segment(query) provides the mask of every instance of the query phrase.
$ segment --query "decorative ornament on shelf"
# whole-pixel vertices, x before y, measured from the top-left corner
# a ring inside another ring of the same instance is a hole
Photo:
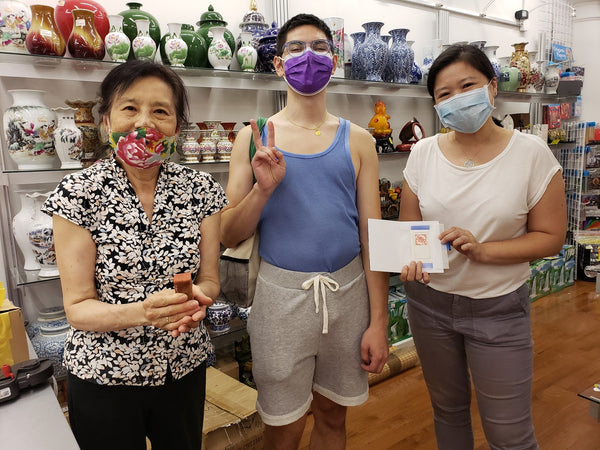
[[[417,119],[414,117],[411,121],[407,122],[403,127],[400,132],[399,137],[401,144],[397,145],[396,148],[397,151],[410,151],[415,143],[421,139],[425,137],[424,129]]]
[[[243,71],[254,72],[258,59],[258,54],[255,48],[252,43],[252,34],[249,32],[242,32],[240,35],[240,45],[237,51],[237,59],[240,67]]]
[[[500,76],[498,80],[498,90],[506,92],[515,92],[521,84],[521,72],[517,68],[510,65],[510,57],[500,57],[499,60],[501,68],[500,71]]]
[[[71,34],[74,23],[73,18],[72,11],[76,9],[85,9],[93,12],[94,17],[93,21],[96,29],[103,41],[110,30],[110,25],[107,12],[103,6],[94,0],[59,0],[54,11],[54,17],[64,41],[68,41]]]
[[[148,29],[148,33],[154,42],[157,49],[160,44],[161,38],[160,26],[157,19],[151,14],[141,9],[142,5],[141,3],[133,2],[125,3],[130,9],[122,11],[118,14],[124,17],[123,24],[123,31],[128,37],[132,43],[139,33],[136,20],[141,19],[145,19],[149,21]],[[129,59],[134,59],[133,47],[130,52]]]
[[[58,162],[56,155],[53,133],[56,127],[56,114],[44,104],[43,99],[45,91],[24,89],[8,90],[13,98],[13,103],[5,112],[3,118],[6,142],[5,148],[20,170],[30,170],[47,169],[56,167]]]
[[[135,59],[142,60],[153,61],[156,53],[156,44],[149,34],[149,19],[136,19],[135,21],[138,32],[137,37],[132,42],[132,49]]]
[[[96,100],[86,101],[77,99],[75,100],[65,100],[65,103],[76,110],[74,118],[75,123],[82,134],[82,149],[83,153],[81,159],[82,167],[86,167],[102,157],[98,152],[100,145],[99,129],[95,122],[94,116],[92,110],[97,102]]]
[[[26,47],[29,53],[39,55],[60,56],[64,56],[66,49],[65,41],[55,21],[54,14],[54,8],[44,5],[31,5],[32,19],[31,24],[26,39]]]
[[[276,22],[272,22],[271,27],[267,30],[259,41],[258,52],[258,62],[256,68],[257,72],[275,73],[273,62],[276,52],[276,48],[277,36],[279,32],[279,29]]]
[[[496,52],[499,47],[500,46],[486,46],[482,49],[488,58],[494,69],[495,75],[498,79],[500,76],[500,71],[501,67],[496,55]]]
[[[360,46],[357,55],[361,62],[362,67],[364,70],[366,81],[382,81],[382,75],[387,63],[388,55],[388,48],[386,44],[380,37],[380,31],[384,22],[368,22],[361,25],[365,30],[366,35],[364,43]]]
[[[382,101],[378,101],[375,105],[374,109],[375,113],[368,124],[369,129],[375,139],[376,147],[378,153],[389,153],[394,151],[393,141],[391,137],[392,133],[388,120],[390,117],[386,110],[386,104]]]
[[[353,41],[353,46],[351,58],[351,79],[365,79],[364,66],[363,68],[362,61],[359,56],[359,48],[363,45],[366,36],[366,32],[357,32],[349,34]]]
[[[123,31],[123,16],[119,15],[109,15],[110,29],[109,33],[105,36],[105,48],[111,59],[116,62],[125,62],[129,55],[131,44],[129,38]]]
[[[529,80],[530,74],[530,64],[529,60],[528,53],[525,49],[525,47],[529,42],[522,42],[520,43],[511,44],[515,49],[511,57],[510,66],[515,67],[520,71],[521,75],[520,79],[520,83],[517,89],[518,92],[526,92]]]
[[[187,57],[183,64],[186,67],[208,67],[208,45],[203,37],[194,30],[194,26],[189,24],[181,24],[181,29],[180,38],[187,44]],[[170,64],[165,48],[166,42],[170,35],[170,33],[166,33],[161,39],[160,44],[160,54],[162,62],[167,65]]]
[[[93,11],[82,9],[72,9],[73,25],[71,35],[69,36],[67,44],[70,55],[75,58],[103,60],[105,55],[105,50],[104,37],[101,36],[94,25],[94,15]]]
[[[35,205],[34,212],[28,232],[28,237],[37,261],[40,264],[41,268],[38,274],[41,277],[57,277],[59,274],[56,261],[56,255],[54,246],[52,222],[52,218],[46,214],[41,212],[41,207],[44,201],[46,200],[50,193],[37,193],[25,194],[34,199]]]
[[[58,156],[61,161],[61,168],[65,169],[76,168],[81,168],[81,160],[83,156],[83,138],[81,130],[77,126],[74,119],[76,110],[70,107],[58,107],[53,109],[57,116],[58,122],[57,128],[54,132],[54,139],[56,151]]]
[[[406,40],[407,33],[411,30],[404,28],[389,30],[393,40],[390,49],[390,60],[388,63],[389,69],[392,75],[392,81],[396,83],[408,84],[411,80],[411,72],[413,67],[414,57],[414,52]]]
[[[188,53],[188,46],[181,36],[182,23],[169,23],[167,24],[169,31],[164,47],[166,55],[169,62],[172,67],[184,67],[184,62],[186,61]]]
[[[26,38],[31,22],[31,9],[25,2],[17,0],[0,0],[0,50],[4,52],[24,53],[28,53],[25,43]]]
[[[209,48],[213,37],[211,30],[214,26],[226,27],[227,23],[223,18],[221,14],[215,11],[212,5],[209,5],[208,10],[201,15],[201,19],[195,24],[199,27],[197,33],[204,38]],[[231,31],[225,28],[224,34],[224,38],[230,48],[232,56],[234,54],[236,46],[235,39]]]
[[[340,17],[325,17],[323,20],[330,30],[333,38],[333,51],[334,55],[337,55],[337,63],[335,71],[333,75],[335,77],[344,78],[344,19]]]
[[[32,221],[35,213],[35,200],[24,191],[16,191],[21,201],[21,208],[17,214],[13,217],[13,234],[20,250],[24,258],[24,270],[28,271],[39,270],[41,267],[37,260],[29,241],[28,232],[27,228]]]
[[[210,28],[210,32],[212,33],[212,40],[208,49],[208,59],[213,68],[217,70],[228,70],[232,59],[232,52],[224,36],[226,28],[221,26],[215,26]]]
[[[556,94],[558,86],[560,79],[560,64],[553,62],[547,62],[546,69],[544,74],[545,80],[545,94]]]
[[[256,51],[258,49],[259,39],[264,35],[265,31],[269,29],[269,25],[262,14],[257,9],[256,0],[250,0],[250,9],[244,16],[242,22],[238,25],[242,32],[249,32],[251,35],[251,44]],[[241,33],[236,42],[236,48],[241,48]]]
[[[224,332],[230,330],[230,322],[233,314],[233,310],[232,306],[226,303],[215,303],[208,307],[206,317],[210,325],[210,330],[214,332]]]

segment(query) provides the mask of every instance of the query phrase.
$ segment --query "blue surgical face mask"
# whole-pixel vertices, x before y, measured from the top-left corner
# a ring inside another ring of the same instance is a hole
[[[446,100],[445,100],[434,106],[444,127],[449,128],[462,133],[474,133],[480,129],[489,117],[494,108],[490,101],[489,97],[488,88],[491,81],[484,86],[467,92],[457,94]]]

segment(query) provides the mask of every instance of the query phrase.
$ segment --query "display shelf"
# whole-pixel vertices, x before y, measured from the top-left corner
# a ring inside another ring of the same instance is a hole
[[[229,329],[225,331],[219,332],[209,331],[209,336],[210,334],[211,339],[222,338],[227,336],[231,336],[236,334],[239,332],[246,332],[246,323],[238,317],[231,318],[231,320]],[[206,326],[208,327],[208,323]]]

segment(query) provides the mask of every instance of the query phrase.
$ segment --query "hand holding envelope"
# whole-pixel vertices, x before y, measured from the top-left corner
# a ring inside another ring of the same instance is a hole
[[[448,255],[449,245],[440,243],[439,236],[443,229],[443,225],[436,221],[405,221],[405,222],[369,219],[368,224],[370,263],[370,270],[376,271],[400,273],[404,266],[410,265],[411,261],[422,262],[423,271],[430,273],[443,273],[448,267]]]

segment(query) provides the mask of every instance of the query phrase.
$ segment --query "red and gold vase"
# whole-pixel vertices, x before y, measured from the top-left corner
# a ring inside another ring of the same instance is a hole
[[[73,23],[73,28],[68,40],[68,47],[70,55],[75,58],[103,60],[105,53],[105,45],[103,39],[96,29],[94,21],[94,12],[90,10],[80,9],[72,9]]]
[[[31,5],[32,19],[31,25],[26,38],[26,49],[32,54],[56,56],[64,56],[66,49],[65,42],[56,24],[54,17],[54,8],[46,5]]]

